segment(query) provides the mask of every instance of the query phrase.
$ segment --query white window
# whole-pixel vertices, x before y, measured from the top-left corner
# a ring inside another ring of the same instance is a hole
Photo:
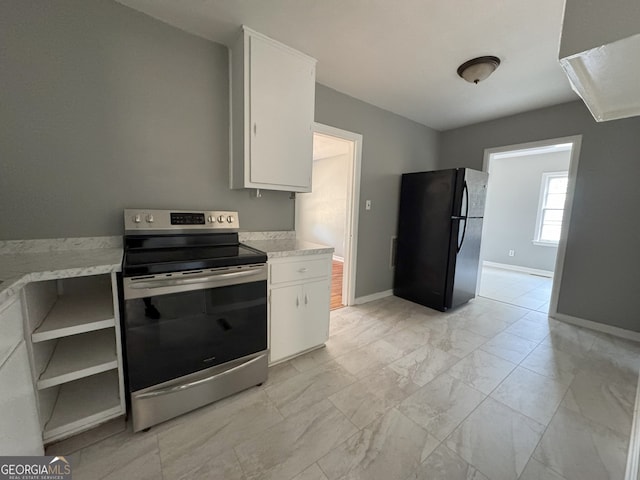
[[[553,246],[557,246],[560,238],[568,181],[568,171],[561,172],[546,172],[542,174],[541,192],[538,211],[534,244]]]

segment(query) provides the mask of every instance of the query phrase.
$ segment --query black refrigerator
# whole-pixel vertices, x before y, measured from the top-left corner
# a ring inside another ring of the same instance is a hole
[[[465,303],[475,297],[478,272],[483,218],[488,177],[487,173],[465,168],[452,169],[406,174],[402,175],[395,272],[394,279],[394,295],[437,310],[445,311]]]

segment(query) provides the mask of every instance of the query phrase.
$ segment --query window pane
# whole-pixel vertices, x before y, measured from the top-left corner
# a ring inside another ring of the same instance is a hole
[[[548,193],[566,193],[567,188],[568,178],[566,177],[549,177]]]
[[[537,232],[538,236],[536,240],[553,243],[558,243],[562,226],[564,209],[568,184],[568,172],[549,172],[542,175],[542,184],[541,188],[544,195],[538,212],[537,227]]]
[[[561,225],[563,217],[563,210],[547,209],[543,211],[543,224]]]
[[[553,194],[548,194],[546,199],[545,206],[546,208],[563,209],[565,201],[566,194],[562,193],[555,193]]]
[[[541,241],[558,242],[560,238],[560,234],[561,228],[560,226],[552,225],[543,225],[541,229],[540,239]]]

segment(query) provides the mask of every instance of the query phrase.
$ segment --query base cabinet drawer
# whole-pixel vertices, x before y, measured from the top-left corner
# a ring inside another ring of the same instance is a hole
[[[270,359],[272,363],[296,354],[313,347],[321,345],[327,341],[329,332],[329,313],[330,287],[328,278],[323,280],[285,287],[271,289],[271,303],[270,307],[271,333]]]
[[[281,263],[275,263],[271,265],[271,284],[276,284],[295,281],[304,281],[315,278],[326,277],[328,273],[328,267],[327,260],[323,259],[309,260]]]

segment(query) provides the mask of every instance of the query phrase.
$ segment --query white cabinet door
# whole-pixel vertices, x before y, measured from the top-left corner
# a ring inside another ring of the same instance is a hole
[[[312,151],[312,125],[314,118],[315,65],[277,44],[255,36],[250,36],[250,95],[250,179],[252,183],[297,187],[296,191],[311,190]]]
[[[300,345],[304,344],[305,332],[301,321],[302,301],[302,287],[298,285],[278,288],[271,290],[270,321],[271,325],[270,340],[270,361],[274,362],[294,354],[300,351]]]
[[[4,455],[43,455],[43,447],[39,419],[36,407],[35,396],[26,346],[23,341],[0,368],[0,452]]]
[[[250,188],[299,192],[310,192],[313,150],[313,128],[315,104],[315,76],[316,60],[277,41],[243,26],[241,34],[231,48],[230,67],[231,108],[230,113],[231,135],[230,178],[231,188]]]
[[[271,327],[270,359],[272,363],[316,346],[322,345],[328,339],[329,327],[329,281],[325,280],[286,287],[275,288],[271,290],[271,307],[270,311]]]
[[[318,282],[307,283],[303,285],[303,302],[305,306],[304,321],[306,326],[309,343],[308,348],[322,344],[327,341],[329,334],[329,317],[330,313],[329,309],[330,299],[330,285],[328,280],[316,281]]]

